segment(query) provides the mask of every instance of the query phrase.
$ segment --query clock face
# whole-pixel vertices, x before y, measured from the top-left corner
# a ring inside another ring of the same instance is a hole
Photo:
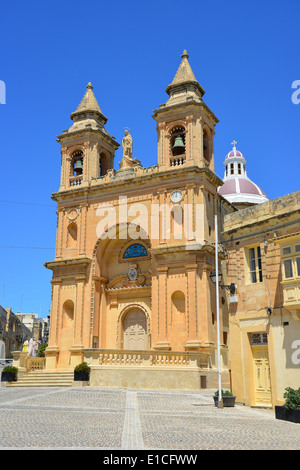
[[[171,198],[172,202],[177,203],[181,201],[182,197],[182,192],[179,190],[177,190],[172,193]]]

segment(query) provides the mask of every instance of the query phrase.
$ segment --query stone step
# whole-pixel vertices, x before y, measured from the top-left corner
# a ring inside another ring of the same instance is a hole
[[[55,372],[37,371],[25,373],[20,373],[16,382],[6,382],[6,387],[71,387],[73,383],[74,377],[73,371],[59,371]]]

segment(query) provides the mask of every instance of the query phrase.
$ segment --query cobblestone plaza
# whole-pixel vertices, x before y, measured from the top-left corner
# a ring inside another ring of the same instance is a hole
[[[30,449],[53,450],[65,449],[72,450],[82,449],[103,450],[232,450],[298,450],[300,446],[300,424],[277,420],[273,409],[255,409],[238,404],[233,408],[218,409],[213,405],[213,390],[191,391],[157,391],[114,388],[12,388],[1,386],[0,391],[0,449]]]

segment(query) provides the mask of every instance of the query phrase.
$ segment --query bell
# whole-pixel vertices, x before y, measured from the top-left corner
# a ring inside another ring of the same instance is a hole
[[[184,143],[182,138],[183,137],[180,136],[176,137],[172,148],[172,150],[174,155],[177,154],[177,155],[183,153],[184,153],[185,149]]]
[[[74,167],[74,171],[78,174],[82,173],[83,169],[83,164],[82,159],[81,161],[80,159],[76,161]]]

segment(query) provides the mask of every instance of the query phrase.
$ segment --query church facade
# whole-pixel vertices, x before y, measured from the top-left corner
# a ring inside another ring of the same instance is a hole
[[[157,125],[158,146],[157,164],[146,168],[135,158],[131,134],[126,130],[122,143],[122,157],[119,170],[114,169],[115,150],[120,146],[104,127],[107,121],[100,108],[90,83],[77,110],[71,114],[72,126],[57,137],[61,147],[61,177],[60,188],[52,197],[57,203],[57,234],[55,259],[46,263],[46,267],[53,270],[50,338],[46,354],[46,368],[60,370],[71,369],[84,359],[92,364],[92,375],[96,384],[107,375],[106,383],[116,383],[124,372],[121,368],[130,364],[135,366],[134,378],[142,371],[148,371],[146,382],[154,380],[154,385],[159,386],[169,372],[168,387],[174,387],[180,373],[186,371],[183,387],[200,388],[200,381],[208,387],[217,387],[217,339],[215,287],[209,277],[215,269],[214,217],[217,213],[221,224],[225,214],[237,210],[217,192],[222,180],[214,173],[214,130],[218,120],[203,100],[204,90],[196,80],[184,50],[179,68],[172,82],[166,90],[169,96],[167,102],[154,111],[153,117]],[[227,299],[222,298],[220,320],[222,359],[222,372],[224,384],[230,386],[228,366],[228,316]],[[121,384],[130,384],[129,371]],[[193,377],[189,386],[189,374]]]
[[[223,389],[230,388],[240,401],[252,406],[272,406],[283,403],[284,387],[299,387],[300,340],[300,203],[299,192],[271,201],[247,174],[245,157],[236,147],[236,141],[224,160],[225,172],[223,181],[216,175],[214,167],[214,135],[218,119],[205,103],[203,97],[205,92],[196,79],[184,50],[181,62],[172,82],[166,89],[168,100],[153,111],[157,132],[157,164],[146,168],[134,155],[134,143],[127,129],[121,145],[106,130],[107,119],[100,108],[90,82],[76,111],[71,114],[72,126],[58,136],[61,152],[61,176],[59,190],[51,196],[57,203],[57,230],[55,259],[44,264],[53,272],[49,345],[46,350],[46,370],[71,371],[79,363],[86,360],[91,366],[90,385],[183,389],[217,388],[220,373]],[[216,286],[212,281],[216,266],[216,217],[218,234],[218,270],[222,274],[218,310],[216,302]],[[116,171],[115,155],[119,147],[122,155]],[[221,363],[219,369],[218,338]],[[227,289],[231,284],[236,288],[232,291]]]

